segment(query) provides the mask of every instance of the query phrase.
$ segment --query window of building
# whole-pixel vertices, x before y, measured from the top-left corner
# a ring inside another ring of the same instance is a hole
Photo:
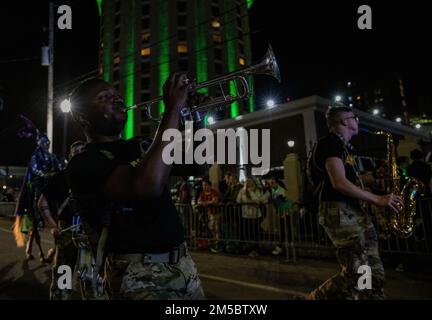
[[[114,25],[117,26],[120,24],[120,14],[116,14],[115,17],[114,21]]]
[[[178,30],[178,40],[181,41],[186,41],[187,39],[187,31],[185,29],[182,29]]]
[[[223,73],[223,71],[222,64],[220,63],[215,63],[215,73],[219,75]]]
[[[114,82],[119,80],[119,68],[115,68],[113,71],[113,78]]]
[[[114,33],[114,37],[115,39],[119,39],[120,35],[120,28],[118,27],[119,28],[115,28]]]
[[[212,4],[211,11],[213,17],[219,17],[220,13],[219,5],[216,5]]]
[[[179,53],[183,53],[183,54],[188,52],[188,48],[187,45],[183,44],[179,44],[177,47],[177,52]]]
[[[213,33],[215,34],[212,34],[212,38],[213,42],[217,43],[221,43],[222,42],[222,38],[221,34],[217,33]]]
[[[187,5],[186,1],[177,1],[177,12],[185,13],[187,10]]]
[[[115,10],[116,14],[118,12],[120,12],[121,4],[120,0],[117,0],[115,3]]]
[[[146,16],[150,14],[150,4],[146,3],[145,5],[143,2],[141,9],[142,16]]]
[[[118,54],[114,56],[114,64],[117,65],[120,63],[120,57]]]
[[[218,29],[220,28],[220,24],[219,19],[214,19],[213,21],[212,19],[211,25],[214,29]]]
[[[141,49],[141,56],[146,57],[146,56],[150,56],[151,52],[151,49],[149,47]]]
[[[150,39],[150,32],[142,32],[141,34],[141,38],[142,42],[148,42]]]
[[[242,27],[242,19],[239,17],[237,17],[236,22],[237,20],[237,25],[238,27]]]
[[[177,16],[178,22],[178,26],[187,26],[187,19],[186,15],[179,15]]]
[[[239,50],[240,54],[244,54],[244,46],[240,41],[239,43]]]
[[[146,77],[142,77],[141,82],[141,88],[150,88],[150,79],[147,75]]]
[[[243,31],[241,29],[237,29],[238,38],[241,39],[243,39]]]
[[[245,66],[245,59],[242,57],[239,58],[239,63],[241,66]]]
[[[148,18],[143,18],[141,21],[141,25],[142,29],[148,29],[150,26],[150,19]]]
[[[113,82],[113,84],[114,88],[118,91],[120,91],[120,85],[119,81],[117,81]]]
[[[115,54],[117,52],[119,52],[120,45],[120,41],[115,41],[114,44],[114,50]]]
[[[145,61],[141,63],[141,68],[142,72],[144,72],[149,73],[150,71],[150,61]]]
[[[186,59],[179,59],[178,62],[178,66],[180,71],[188,71],[188,60]]]
[[[148,90],[143,90],[146,91],[142,93],[141,96],[141,102],[149,101],[151,98],[151,96]]]
[[[222,51],[220,47],[215,47],[214,49],[214,53],[215,59],[220,60],[222,60]]]

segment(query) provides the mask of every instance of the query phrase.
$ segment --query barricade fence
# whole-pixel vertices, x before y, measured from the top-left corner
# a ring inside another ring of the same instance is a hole
[[[298,256],[321,257],[335,257],[334,247],[323,229],[319,224],[317,211],[293,210],[288,214],[279,214],[271,204],[261,205],[253,203],[232,204],[198,205],[176,205],[186,231],[186,238],[192,250],[209,250],[213,252],[225,252],[234,254],[265,255],[276,255],[282,257],[287,261],[295,262]],[[392,254],[409,254],[432,255],[432,225],[431,221],[432,203],[432,198],[417,200],[417,213],[415,219],[416,227],[412,236],[406,239],[397,237],[388,231],[383,216],[373,213],[373,219],[376,227],[381,252]]]

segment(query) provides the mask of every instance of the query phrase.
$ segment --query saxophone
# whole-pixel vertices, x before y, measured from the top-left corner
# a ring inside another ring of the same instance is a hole
[[[387,132],[380,131],[375,133],[379,135],[383,135],[386,137],[387,151],[387,160],[389,167],[389,182],[386,188],[387,193],[391,193],[402,196],[402,202],[397,213],[392,210],[389,210],[387,222],[390,232],[399,237],[406,238],[413,234],[415,225],[414,218],[416,214],[416,200],[419,194],[423,194],[425,190],[424,184],[416,178],[410,177],[401,192],[400,187],[400,177],[396,162],[396,152],[394,144],[393,136]]]

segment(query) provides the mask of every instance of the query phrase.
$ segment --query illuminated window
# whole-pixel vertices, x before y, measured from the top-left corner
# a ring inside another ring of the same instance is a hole
[[[114,64],[119,64],[120,62],[120,58],[118,55],[114,57]]]
[[[246,65],[245,64],[245,59],[241,57],[239,59],[239,64],[242,66]]]
[[[361,96],[357,96],[356,100],[357,98],[357,100],[361,100]]]
[[[141,56],[150,56],[151,52],[150,48],[145,48],[141,49]]]
[[[188,48],[187,45],[181,44],[177,46],[177,52],[180,53],[186,53],[188,52]]]
[[[220,22],[216,19],[211,22],[211,26],[216,29],[220,28]]]
[[[217,43],[221,43],[222,41],[222,36],[219,34],[213,34],[212,37],[213,41]]]

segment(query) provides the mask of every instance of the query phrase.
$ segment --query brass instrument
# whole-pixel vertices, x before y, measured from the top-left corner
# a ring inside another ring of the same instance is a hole
[[[416,214],[416,200],[419,194],[423,194],[425,189],[424,184],[416,178],[410,177],[401,192],[400,189],[400,177],[396,162],[396,152],[392,135],[387,132],[379,131],[374,134],[383,135],[386,137],[387,149],[387,158],[389,169],[390,180],[386,192],[402,196],[402,203],[397,213],[391,211],[387,220],[389,230],[395,235],[399,237],[406,238],[413,234],[415,225],[414,218]]]
[[[281,82],[280,74],[277,62],[271,46],[269,46],[266,54],[259,63],[215,78],[195,85],[197,90],[214,86],[219,86],[222,93],[222,95],[218,97],[212,97],[210,101],[194,107],[189,110],[191,115],[193,116],[199,112],[207,111],[215,107],[219,107],[231,104],[236,101],[247,99],[250,97],[251,93],[247,82],[246,77],[252,75],[269,75]],[[152,114],[151,109],[153,105],[162,101],[162,96],[125,108],[125,110],[141,109],[145,110],[146,114],[149,119],[158,121],[160,119]],[[225,93],[223,85],[229,82],[233,80],[236,91],[236,95],[233,95]]]

